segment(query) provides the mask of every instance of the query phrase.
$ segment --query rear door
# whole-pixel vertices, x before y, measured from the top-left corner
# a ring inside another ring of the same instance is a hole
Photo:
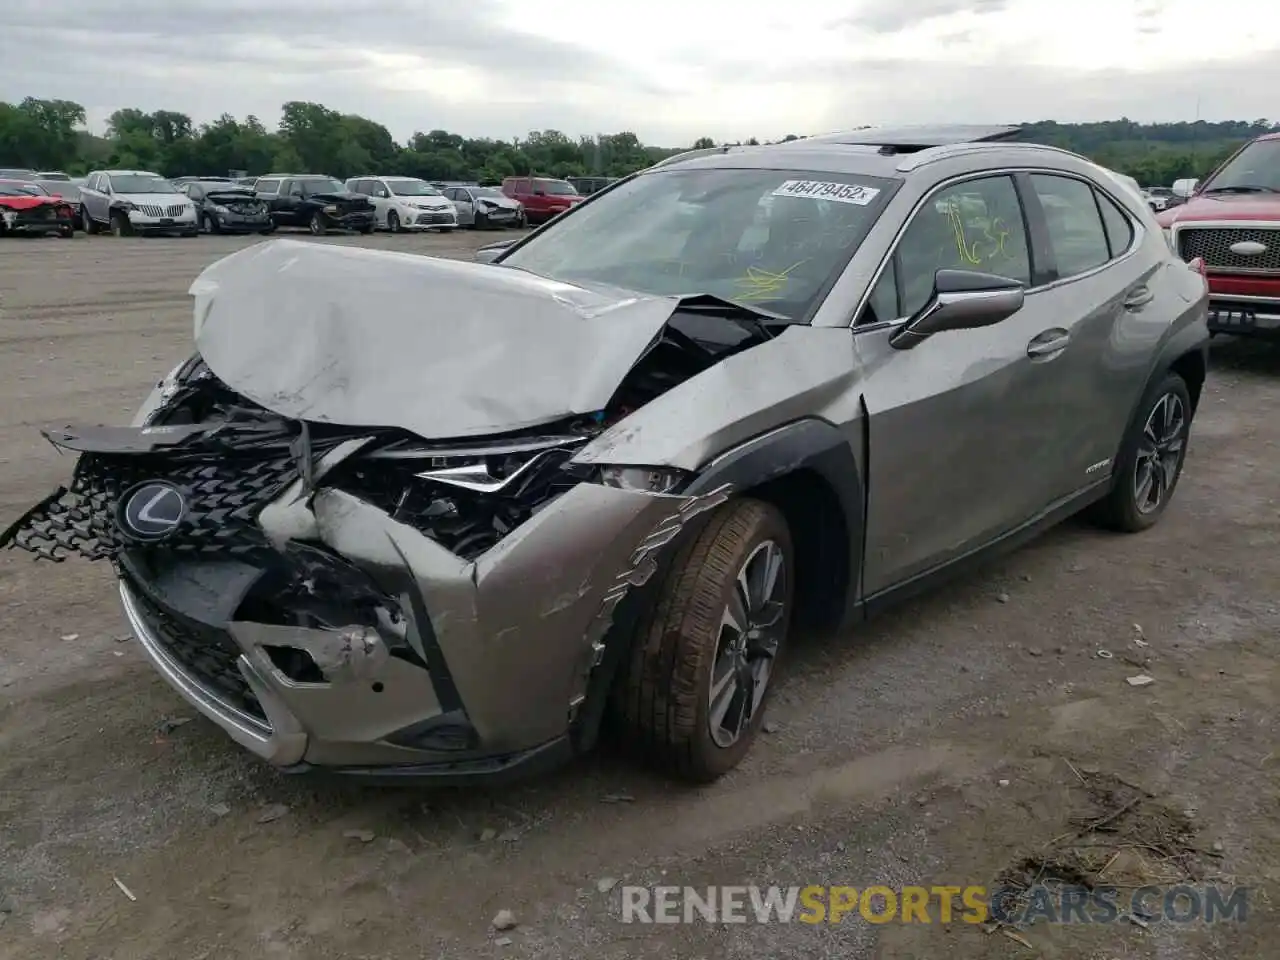
[[[877,282],[853,336],[869,421],[868,500],[863,591],[869,597],[978,548],[1029,519],[1039,509],[1042,493],[1027,485],[1027,462],[1044,453],[1039,446],[1051,434],[1023,408],[1033,368],[1026,352],[1028,341],[1051,323],[1051,306],[1030,291],[1021,311],[993,326],[937,334],[911,349],[899,350],[888,343],[898,321],[919,311],[929,301],[937,269],[951,269],[998,274],[1034,287],[1039,264],[1014,178],[1005,174],[978,176],[938,188],[917,209]]]
[[[1146,341],[1147,336],[1127,337],[1126,326],[1159,322],[1150,306],[1154,296],[1149,284],[1161,264],[1142,254],[1138,227],[1122,206],[1091,181],[1062,174],[1023,174],[1032,220],[1041,218],[1051,258],[1052,283],[1036,297],[1048,303],[1050,323],[1028,346],[1036,376],[1030,381],[1026,404],[1045,425],[1046,455],[1037,459],[1030,474],[1045,488],[1048,500],[1065,497],[1108,477],[1130,413],[1146,373],[1131,366],[1146,363],[1146,355],[1126,348],[1126,342]]]

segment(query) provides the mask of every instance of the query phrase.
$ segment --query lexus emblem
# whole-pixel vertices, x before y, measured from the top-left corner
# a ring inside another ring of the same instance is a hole
[[[1268,248],[1265,244],[1255,241],[1241,241],[1231,245],[1229,248],[1232,253],[1243,256],[1256,256],[1266,252]]]
[[[122,531],[130,538],[141,541],[161,541],[173,534],[186,514],[186,501],[180,490],[172,484],[164,481],[147,481],[133,487],[122,496],[118,510],[117,522]]]

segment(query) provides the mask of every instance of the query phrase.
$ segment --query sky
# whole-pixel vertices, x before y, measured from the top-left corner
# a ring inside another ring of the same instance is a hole
[[[678,147],[706,135],[718,141],[814,134],[880,123],[1130,120],[1259,119],[1277,111],[1274,91],[1280,89],[1280,6],[1272,0],[882,0],[659,0],[627,4],[610,0],[51,0],[0,0],[0,100],[15,102],[26,96],[71,99],[84,105],[95,131],[117,107],[178,110],[203,123],[225,113],[257,116],[274,128],[283,101],[308,100],[380,121],[402,142],[417,130],[444,129],[467,136],[509,139],[533,130],[558,129],[572,136],[633,130],[645,143]]]

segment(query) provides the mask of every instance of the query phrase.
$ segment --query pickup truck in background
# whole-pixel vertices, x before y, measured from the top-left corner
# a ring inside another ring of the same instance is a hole
[[[350,191],[340,182],[329,176],[305,174],[275,174],[257,178],[253,188],[259,199],[268,204],[272,222],[277,226],[305,227],[314,235],[323,235],[332,230],[355,230],[365,234],[373,233],[375,225],[375,208],[370,198]]]
[[[1171,247],[1185,260],[1203,259],[1210,293],[1209,328],[1211,332],[1280,339],[1280,134],[1266,134],[1244,145],[1205,180],[1186,179],[1175,182],[1172,193],[1186,201],[1156,215]]]

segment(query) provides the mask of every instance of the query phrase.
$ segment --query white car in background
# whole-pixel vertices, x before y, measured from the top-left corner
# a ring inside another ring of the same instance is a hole
[[[375,227],[389,230],[394,233],[410,230],[438,230],[447,234],[459,225],[455,205],[428,182],[417,178],[392,176],[365,176],[347,179],[346,190],[369,197],[375,206]]]

